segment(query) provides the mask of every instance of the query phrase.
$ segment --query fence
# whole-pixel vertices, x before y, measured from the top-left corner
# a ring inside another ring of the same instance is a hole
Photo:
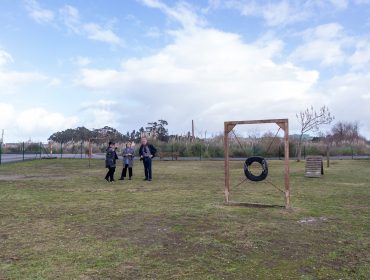
[[[0,144],[0,165],[6,163],[18,161],[22,161],[38,159],[49,158],[87,158],[89,153],[86,153],[86,148],[84,143],[79,143],[78,146],[79,149],[76,149],[75,144],[71,150],[71,143],[66,144],[60,143],[56,145],[45,144],[40,142],[41,143],[20,142],[22,143],[14,143]]]
[[[41,143],[20,142],[22,143],[9,143],[0,145],[0,165],[6,163],[10,162],[49,158],[77,158],[81,159],[85,158],[104,159],[106,144],[97,144],[89,145],[89,142],[75,142],[46,144]],[[202,160],[206,159],[213,160],[219,160],[223,159],[223,147],[222,143],[214,142],[201,141],[190,143],[171,143],[155,142],[154,144],[157,148],[159,153],[177,153],[179,160]],[[273,159],[281,159],[284,157],[283,150],[281,143],[276,143],[267,153],[265,148],[261,145],[257,144],[241,147],[233,143],[230,148],[230,157],[236,159],[244,159],[247,157],[257,155]],[[353,147],[336,147],[331,149],[331,159],[364,159],[370,158],[370,152],[357,149]],[[323,146],[310,144],[302,146],[302,157],[304,160],[307,155],[326,155],[326,148]],[[294,143],[290,143],[290,149],[291,153],[290,157],[294,160],[295,152],[295,148]],[[118,152],[124,147],[124,143],[118,143]],[[169,160],[174,158],[170,156],[164,159]],[[91,158],[90,155],[90,148],[91,150]]]

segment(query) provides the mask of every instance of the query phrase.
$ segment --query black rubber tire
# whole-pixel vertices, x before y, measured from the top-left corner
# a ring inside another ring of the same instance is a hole
[[[251,157],[247,158],[244,164],[244,172],[246,177],[250,180],[256,182],[262,181],[266,179],[268,175],[268,167],[267,162],[263,157],[253,156],[255,157]],[[262,168],[262,170],[261,174],[257,176],[251,173],[249,169],[250,165],[254,163],[255,162],[256,162],[260,164]]]

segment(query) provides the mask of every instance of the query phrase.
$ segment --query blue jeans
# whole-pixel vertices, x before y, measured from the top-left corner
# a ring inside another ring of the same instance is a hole
[[[152,159],[148,157],[144,157],[143,160],[144,169],[145,179],[150,180],[152,179]]]

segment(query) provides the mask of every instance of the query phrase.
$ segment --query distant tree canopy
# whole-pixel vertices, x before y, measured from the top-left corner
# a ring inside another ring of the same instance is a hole
[[[146,128],[142,127],[137,130],[134,130],[125,134],[120,132],[114,128],[107,126],[97,129],[90,130],[84,127],[78,127],[74,129],[67,129],[63,131],[53,133],[47,140],[57,142],[59,143],[91,141],[97,143],[103,143],[108,141],[123,142],[128,141],[132,141],[139,142],[142,135],[147,135],[151,137],[155,138],[161,141],[167,142],[169,140],[168,129],[166,129],[168,122],[164,120],[158,120],[158,122],[149,122]]]

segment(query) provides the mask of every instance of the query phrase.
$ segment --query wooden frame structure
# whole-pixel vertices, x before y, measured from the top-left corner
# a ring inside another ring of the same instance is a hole
[[[230,176],[229,153],[229,133],[233,130],[236,125],[247,124],[261,124],[276,123],[284,132],[284,168],[285,190],[285,208],[288,209],[291,207],[290,200],[290,180],[289,176],[290,172],[289,167],[289,124],[288,119],[268,119],[264,120],[259,120],[237,121],[228,121],[224,122],[224,162],[225,182],[225,186],[224,190],[225,196],[225,202],[229,205],[230,191]]]

